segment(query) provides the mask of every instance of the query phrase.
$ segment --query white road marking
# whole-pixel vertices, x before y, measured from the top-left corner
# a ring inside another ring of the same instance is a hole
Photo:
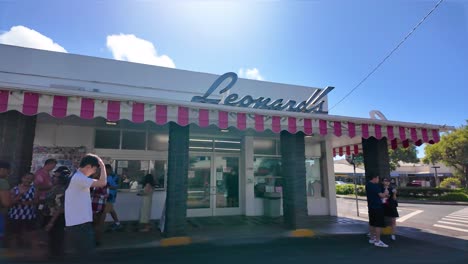
[[[450,221],[464,223],[468,223],[468,221],[466,221],[455,219],[447,218],[443,217],[445,218],[442,218],[442,220]]]
[[[468,214],[450,214],[450,216],[459,217],[466,217],[464,218],[468,217]]]
[[[397,219],[396,222],[402,223],[403,222],[414,216],[415,216],[425,211],[421,210],[417,210],[415,211]]]
[[[468,220],[468,217],[457,217],[450,215],[444,217],[449,218],[461,220]]]
[[[446,226],[442,225],[434,224],[435,227],[443,228],[457,231],[466,232],[468,233],[468,230],[454,227]]]
[[[444,221],[438,221],[438,223],[448,224],[453,225],[459,226],[468,227],[468,225],[466,224],[455,223]]]

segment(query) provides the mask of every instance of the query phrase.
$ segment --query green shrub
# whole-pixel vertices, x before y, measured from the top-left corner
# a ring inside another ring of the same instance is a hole
[[[336,185],[336,194],[342,195],[346,195],[355,194],[355,188],[354,184],[343,184],[339,185]],[[361,185],[357,185],[357,189],[358,195],[363,196],[365,196],[365,186]]]
[[[421,187],[399,187],[401,188],[397,188],[397,196],[402,197],[411,197],[424,198],[439,197],[443,195],[443,194],[455,192],[458,190],[443,188]]]
[[[339,194],[343,195],[354,194],[354,186],[350,184],[343,184],[339,185],[336,185],[336,193]]]
[[[358,185],[357,187],[357,191],[359,196],[366,196],[365,186],[363,185]]]
[[[446,201],[463,201],[468,202],[468,195],[462,192],[451,192],[453,193],[448,193],[444,194],[438,198],[439,200]]]
[[[461,186],[461,181],[459,179],[452,177],[450,177],[445,179],[440,183],[440,187],[445,188],[451,188],[451,186],[455,186],[456,188],[460,188]]]

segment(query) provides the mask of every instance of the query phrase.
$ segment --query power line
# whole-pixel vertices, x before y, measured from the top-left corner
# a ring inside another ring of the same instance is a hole
[[[335,107],[343,101],[349,96],[367,80],[373,73],[379,69],[381,65],[383,65],[388,58],[392,56],[395,51],[399,49],[402,44],[408,39],[425,20],[435,11],[444,0],[440,0],[428,14],[416,25],[392,51],[367,75],[349,92],[337,103],[330,108],[329,107],[329,111]]]

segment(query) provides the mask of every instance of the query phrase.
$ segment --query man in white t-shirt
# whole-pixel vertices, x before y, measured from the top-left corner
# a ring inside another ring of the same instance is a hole
[[[107,177],[104,163],[98,155],[88,154],[81,160],[79,168],[73,175],[67,188],[65,194],[65,221],[67,238],[69,243],[69,248],[81,256],[93,253],[95,248],[94,233],[92,225],[93,219],[90,192],[90,187],[102,187],[107,185]],[[98,169],[100,170],[100,178],[96,180],[88,177],[95,174]]]

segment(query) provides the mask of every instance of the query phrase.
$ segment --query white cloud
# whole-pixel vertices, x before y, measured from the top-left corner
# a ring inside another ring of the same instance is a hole
[[[171,68],[175,68],[175,65],[173,61],[169,56],[165,55],[158,55],[155,46],[150,42],[146,40],[138,38],[132,34],[129,35],[121,34],[119,35],[113,35],[107,36],[107,45],[108,49],[112,52],[114,59],[138,63],[148,64],[153,65]]]
[[[253,68],[249,69],[240,68],[238,74],[240,78],[244,78],[258,80],[264,80],[263,76],[261,76],[259,71],[257,68]]]
[[[56,43],[51,39],[32,29],[20,25],[18,26],[14,26],[8,31],[4,33],[0,34],[0,43],[3,44],[18,46],[37,49],[54,51],[59,52],[67,52],[63,47]]]

